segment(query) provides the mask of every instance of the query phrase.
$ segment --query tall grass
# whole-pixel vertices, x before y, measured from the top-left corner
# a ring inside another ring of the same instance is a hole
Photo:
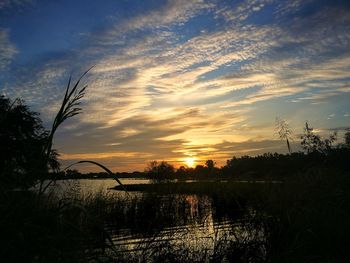
[[[80,84],[83,77],[94,67],[91,67],[80,76],[73,86],[71,86],[71,76],[69,79],[68,84],[66,88],[65,94],[63,99],[59,110],[55,117],[48,137],[47,142],[43,150],[43,155],[44,161],[47,165],[53,155],[56,155],[56,152],[52,150],[54,136],[57,130],[66,120],[75,116],[82,112],[81,103],[81,99],[84,97],[87,85],[83,85],[82,88]],[[119,179],[108,168],[101,164],[97,162],[89,160],[83,160],[67,166],[63,171],[67,169],[76,164],[83,163],[90,163],[95,165],[101,168],[117,181],[120,186],[123,187],[123,185]],[[39,191],[39,195],[45,192],[55,180],[55,175],[44,187],[44,182],[46,178],[40,179]],[[53,173],[57,175],[60,171],[58,165]]]
[[[65,94],[63,99],[59,110],[55,117],[45,146],[43,149],[43,157],[45,162],[48,163],[51,155],[52,155],[52,149],[54,136],[57,130],[62,123],[68,119],[77,115],[82,112],[82,108],[80,108],[81,100],[84,96],[87,85],[80,87],[80,83],[82,79],[91,69],[91,68],[82,74],[75,84],[71,88],[71,76],[69,79],[68,84],[66,88]],[[40,180],[39,195],[46,191],[51,184],[54,180],[54,178],[44,187],[44,182],[45,178]],[[59,167],[57,167],[55,173],[59,172]]]

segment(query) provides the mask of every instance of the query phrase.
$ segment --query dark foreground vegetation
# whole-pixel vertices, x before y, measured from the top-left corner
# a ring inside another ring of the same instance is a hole
[[[64,121],[80,112],[79,104],[86,87],[79,88],[80,80],[73,86],[68,85],[63,102],[50,131],[44,129],[37,114],[31,111],[19,100],[13,101],[0,96],[0,137],[1,141],[0,160],[0,230],[1,236],[0,257],[2,262],[305,262],[349,262],[348,246],[350,239],[350,176],[349,172],[350,148],[350,132],[345,132],[345,142],[334,146],[335,134],[325,140],[313,132],[307,123],[301,141],[304,152],[293,153],[289,141],[289,135],[284,124],[280,137],[286,141],[289,154],[266,154],[262,156],[233,158],[222,168],[215,167],[215,162],[208,160],[205,166],[198,166],[194,169],[183,167],[176,170],[166,162],[152,162],[144,173],[155,181],[153,185],[123,185],[116,189],[128,191],[129,195],[102,192],[89,195],[80,195],[78,187],[67,188],[65,194],[57,195],[52,187],[57,179],[74,177],[74,170],[70,170],[71,175],[58,164],[56,151],[52,150],[54,133]],[[90,161],[108,172],[110,177],[116,176],[105,167]],[[186,183],[181,180],[191,178],[200,179],[196,182]],[[206,234],[197,234],[200,228]]]
[[[9,192],[1,194],[1,218],[0,225],[2,236],[1,257],[8,262],[346,262],[348,255],[348,247],[350,223],[349,190],[350,185],[349,174],[326,170],[312,169],[306,173],[297,175],[292,179],[282,183],[269,183],[201,182],[189,184],[168,183],[151,185],[151,192],[128,197],[122,197],[104,193],[82,197],[73,191],[59,198],[48,194],[40,196],[30,192]],[[175,240],[164,238],[164,229],[168,229],[168,236],[175,237],[184,235],[192,227],[206,226],[210,217],[217,224],[227,221],[231,222],[223,233],[214,227],[212,234],[208,233],[207,244],[204,248],[199,237],[192,235],[189,240],[182,238]],[[120,236],[131,236],[144,240],[130,247],[119,240]],[[195,203],[187,198],[196,199]]]

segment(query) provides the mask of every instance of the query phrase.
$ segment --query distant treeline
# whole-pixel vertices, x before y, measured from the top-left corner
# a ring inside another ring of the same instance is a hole
[[[234,157],[227,161],[226,165],[219,167],[215,167],[215,162],[209,159],[205,165],[198,165],[194,168],[182,166],[176,169],[170,164],[164,161],[150,163],[144,172],[119,173],[115,173],[116,178],[149,178],[157,182],[167,182],[177,180],[188,180],[192,179],[201,180],[213,180],[217,179],[236,180],[283,180],[299,173],[303,173],[315,169],[329,169],[341,171],[350,171],[350,147],[339,147],[323,153],[317,151],[309,153],[298,152],[289,154],[269,153],[253,157],[249,156],[243,156],[239,158]],[[68,170],[65,172],[61,172],[57,178],[60,179],[91,179],[114,178],[106,173],[89,173],[83,174],[76,170]]]
[[[147,176],[155,181],[171,181],[176,179],[180,180],[195,179],[205,179],[260,180],[283,180],[294,175],[315,169],[334,169],[342,171],[350,171],[350,148],[338,148],[331,151],[327,154],[316,152],[306,154],[301,152],[289,154],[268,153],[254,157],[246,156],[238,158],[234,157],[227,161],[226,165],[221,168],[198,165],[194,168],[189,168],[182,166],[176,170],[169,164],[165,162],[159,163],[157,167],[153,167],[145,172]]]
[[[254,157],[248,156],[243,156],[238,158],[234,157],[226,162],[226,165],[220,168],[215,166],[215,161],[211,160],[207,160],[204,165],[198,165],[194,168],[190,168],[183,166],[176,170],[172,165],[164,161],[160,162],[154,161],[149,163],[145,171],[148,177],[158,182],[165,181],[171,181],[175,179],[216,179],[221,178],[239,180],[282,180],[293,175],[316,169],[334,169],[342,171],[350,171],[350,130],[347,129],[344,136],[344,143],[334,144],[337,138],[337,134],[333,133],[327,138],[321,138],[320,135],[314,133],[312,129],[307,122],[304,129],[304,133],[301,137],[301,146],[304,152],[292,152],[290,146],[289,141],[287,141],[287,146],[290,154],[268,153]]]
[[[226,165],[217,168],[214,160],[207,160],[204,165],[198,165],[194,168],[181,166],[177,169],[172,165],[165,161],[153,161],[148,164],[144,172],[118,173],[113,174],[118,178],[149,178],[156,182],[167,182],[177,180],[182,180],[197,179],[195,180],[208,179],[259,180],[283,180],[286,178],[299,173],[303,173],[312,169],[335,169],[341,171],[350,171],[350,132],[347,128],[344,138],[344,142],[334,145],[336,138],[336,134],[331,134],[329,138],[322,138],[317,134],[314,133],[312,128],[306,123],[303,134],[300,139],[303,152],[291,152],[287,154],[269,153],[252,157],[250,156],[234,157],[226,162]],[[82,174],[75,170],[68,170],[59,174],[57,179],[88,178],[114,178],[106,173],[94,173]]]

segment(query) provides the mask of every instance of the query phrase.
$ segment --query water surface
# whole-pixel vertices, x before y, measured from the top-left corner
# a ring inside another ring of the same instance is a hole
[[[213,256],[220,250],[229,250],[233,244],[247,244],[252,241],[263,241],[263,230],[259,227],[248,227],[247,218],[255,211],[244,202],[219,196],[215,196],[188,194],[171,194],[164,195],[148,193],[131,192],[127,195],[122,191],[116,191],[112,189],[118,183],[112,179],[81,179],[79,180],[67,180],[59,181],[50,189],[60,194],[70,192],[83,196],[103,192],[113,195],[117,199],[123,197],[122,209],[105,223],[105,228],[113,247],[120,253],[126,254],[131,258],[137,259],[144,258],[146,262],[155,253],[169,253],[169,251],[187,251],[187,257],[193,257],[197,262],[199,255],[205,255],[205,261]],[[121,179],[123,184],[148,184],[152,182],[147,179]]]

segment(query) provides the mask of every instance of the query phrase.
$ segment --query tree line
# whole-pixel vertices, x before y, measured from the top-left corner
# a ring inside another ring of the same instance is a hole
[[[256,156],[249,156],[233,157],[226,161],[225,165],[217,168],[214,160],[207,160],[204,165],[198,165],[194,168],[181,166],[177,169],[172,165],[165,161],[158,162],[154,161],[150,162],[145,170],[145,174],[150,178],[156,182],[163,182],[172,181],[176,179],[211,179],[220,178],[231,179],[278,180],[282,180],[293,175],[314,169],[329,168],[350,171],[349,161],[350,159],[350,129],[346,129],[343,143],[335,144],[337,137],[337,132],[332,133],[328,138],[323,138],[318,134],[315,133],[313,128],[306,121],[303,133],[300,137],[300,142],[302,151],[293,152],[291,148],[290,141],[292,138],[292,132],[286,121],[278,120],[276,125],[278,134],[281,139],[286,141],[289,154],[271,153],[266,153]]]

